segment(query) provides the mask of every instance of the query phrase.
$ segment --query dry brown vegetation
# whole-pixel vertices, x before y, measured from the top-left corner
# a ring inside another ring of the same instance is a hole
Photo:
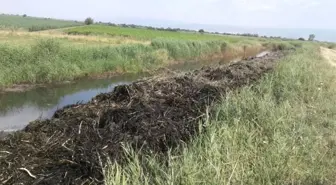
[[[99,36],[72,35],[67,35],[69,34],[64,33],[60,30],[50,30],[38,32],[17,31],[1,30],[0,31],[0,42],[9,42],[19,44],[24,44],[24,43],[28,44],[35,41],[37,39],[44,39],[48,38],[55,39],[63,39],[67,41],[72,44],[103,44],[110,45],[131,44],[144,44],[149,45],[150,41],[137,40],[129,38],[118,36],[113,37]]]

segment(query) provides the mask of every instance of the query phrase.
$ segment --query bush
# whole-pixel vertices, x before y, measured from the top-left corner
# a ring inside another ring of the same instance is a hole
[[[332,49],[336,48],[336,44],[329,44],[327,47],[330,49]]]
[[[59,53],[61,49],[61,45],[57,40],[53,39],[39,39],[41,40],[37,40],[37,42],[33,45],[32,46],[33,57],[38,58],[44,57],[42,58],[49,57],[47,58],[55,56]]]
[[[86,25],[90,25],[94,23],[94,21],[91,17],[87,17],[89,18],[86,18],[84,22]]]

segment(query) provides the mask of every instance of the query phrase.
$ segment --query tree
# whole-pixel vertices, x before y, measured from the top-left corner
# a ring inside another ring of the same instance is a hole
[[[25,15],[24,13],[23,17],[27,17],[26,13]]]
[[[309,37],[310,38],[307,40],[312,41],[315,39],[315,35],[314,34],[310,34]]]
[[[305,39],[301,37],[297,40],[304,41],[305,41]]]
[[[91,17],[87,17],[89,18],[86,18],[84,22],[86,25],[90,25],[94,23],[94,21]]]
[[[204,33],[205,33],[204,29],[200,29],[198,32],[203,34]]]

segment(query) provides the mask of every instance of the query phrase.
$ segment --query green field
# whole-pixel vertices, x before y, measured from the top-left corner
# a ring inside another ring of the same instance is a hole
[[[277,40],[270,40],[245,37],[215,35],[195,33],[175,32],[152,30],[137,28],[127,28],[99,25],[90,25],[71,28],[63,30],[57,30],[38,32],[16,31],[0,31],[0,64],[2,68],[0,75],[0,87],[5,87],[20,84],[28,84],[61,82],[65,80],[72,80],[87,76],[98,75],[107,73],[112,74],[134,73],[146,71],[152,71],[158,68],[166,66],[179,61],[188,60],[209,59],[217,56],[217,60],[226,53],[235,56],[242,56],[244,52],[243,47],[247,50],[258,50],[267,48],[271,49],[278,46],[282,49],[295,46],[298,42],[285,42]],[[16,16],[5,16],[0,17],[0,23],[3,27],[14,26],[19,26],[20,29],[28,29],[35,25],[44,26],[48,30],[48,25],[57,27],[70,26],[75,22]],[[82,23],[74,23],[79,25]]]
[[[7,15],[4,14],[0,15],[0,29],[23,29],[31,31],[35,31],[51,29],[62,28],[66,27],[79,26],[84,24],[80,22],[79,22],[64,20],[58,20],[54,19],[44,18],[29,17],[29,16],[25,17],[16,15]]]
[[[95,25],[89,25],[91,26],[86,26],[66,29],[65,32],[69,34],[92,35],[97,35],[118,36],[129,37],[139,39],[145,39],[150,40],[156,38],[176,39],[185,40],[225,40],[231,42],[236,42],[242,39],[242,37],[234,36],[225,36],[219,35],[203,34],[195,32],[196,33],[179,32],[163,31],[155,30],[151,30],[143,28],[129,28],[113,26]],[[252,37],[248,39],[253,39]]]
[[[159,185],[166,184],[182,184],[186,185],[207,184],[260,184],[279,185],[288,184],[299,185],[334,184],[336,180],[335,173],[336,157],[336,122],[336,102],[335,69],[330,67],[328,63],[322,59],[318,46],[305,45],[303,49],[300,49],[290,56],[281,61],[275,71],[263,77],[259,83],[250,87],[246,87],[230,94],[223,99],[216,109],[216,113],[207,120],[207,132],[196,138],[191,143],[176,150],[172,150],[167,156],[167,162],[162,163],[162,158],[152,155],[140,158],[136,153],[126,147],[127,154],[131,156],[126,165],[112,164],[106,170],[106,184],[112,185],[117,184],[155,184]]]

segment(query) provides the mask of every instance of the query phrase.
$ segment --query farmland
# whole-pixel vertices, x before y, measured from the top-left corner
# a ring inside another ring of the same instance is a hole
[[[118,36],[129,37],[137,39],[149,40],[155,38],[175,39],[184,40],[224,40],[233,43],[242,40],[242,37],[238,37],[230,36],[232,37],[217,35],[205,34],[201,34],[197,32],[188,33],[184,32],[163,31],[159,30],[152,30],[141,28],[131,28],[116,26],[92,25],[88,26],[70,28],[65,30],[66,33],[75,35],[79,34],[80,35],[97,35]],[[248,38],[251,40],[252,38]]]
[[[83,23],[73,21],[61,20],[52,19],[46,18],[27,17],[16,15],[6,15],[2,14],[1,16],[0,14],[0,29],[7,29],[16,30],[20,29],[32,31],[38,31],[43,30],[60,28],[83,25]]]

